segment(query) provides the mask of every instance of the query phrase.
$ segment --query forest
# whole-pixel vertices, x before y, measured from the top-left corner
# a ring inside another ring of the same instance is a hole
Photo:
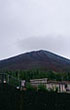
[[[70,81],[70,73],[69,72],[65,73],[67,72],[62,73],[64,72],[58,72],[52,71],[50,70],[46,72],[46,71],[39,70],[35,69],[37,70],[29,70],[21,71],[23,70],[11,71],[5,71],[6,73],[15,77],[18,79],[23,80],[29,81],[31,79],[35,79],[44,78],[48,78],[48,80],[52,80],[61,81]]]

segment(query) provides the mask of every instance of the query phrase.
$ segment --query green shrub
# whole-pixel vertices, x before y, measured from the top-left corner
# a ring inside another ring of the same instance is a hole
[[[39,84],[38,87],[38,92],[39,90],[43,91],[47,91],[46,86],[43,84]]]
[[[50,91],[51,92],[55,92],[54,88],[50,88],[49,92]]]
[[[37,88],[33,86],[28,82],[26,84],[26,89],[29,90],[37,90]]]
[[[58,92],[58,87],[56,87],[55,90],[55,92]]]

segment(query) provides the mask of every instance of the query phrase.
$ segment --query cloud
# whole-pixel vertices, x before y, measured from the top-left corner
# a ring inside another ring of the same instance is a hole
[[[64,55],[65,55],[65,56],[69,54],[69,47],[70,43],[69,39],[65,38],[67,37],[57,36],[58,37],[52,36],[47,36],[45,37],[33,37],[27,38],[23,40],[20,40],[18,44],[19,44],[19,48],[23,51],[39,50],[42,49],[52,51],[59,54]]]
[[[70,39],[70,0],[0,0],[0,58],[3,58],[11,56],[16,54],[21,53],[25,50],[25,51],[37,49],[47,49],[51,51],[57,52],[66,56],[68,56],[70,57],[69,43]],[[19,40],[18,46],[17,47],[17,42]],[[64,37],[61,37],[62,35]],[[45,36],[47,37],[42,37]],[[54,36],[55,34],[55,38]],[[59,36],[60,34],[61,36]],[[36,37],[37,36],[39,37]]]

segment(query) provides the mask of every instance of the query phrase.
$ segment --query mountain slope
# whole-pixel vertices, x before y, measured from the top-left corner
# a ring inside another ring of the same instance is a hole
[[[41,50],[39,51],[34,51],[27,53],[16,56],[5,60],[1,60],[0,63],[0,70],[4,70],[2,69],[7,70],[23,70],[30,69],[34,69],[38,68],[44,70],[50,70],[64,72],[70,72],[70,60],[67,59],[52,53],[47,51]]]

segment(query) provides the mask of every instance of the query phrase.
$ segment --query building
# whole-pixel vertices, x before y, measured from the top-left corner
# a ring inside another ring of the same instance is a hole
[[[58,92],[66,92],[66,88],[65,87],[66,83],[59,81],[48,81],[47,85],[46,83],[46,88],[49,90],[53,89],[55,91],[57,88],[58,90]]]
[[[40,79],[36,79],[30,80],[30,84],[33,86],[39,87],[37,86],[41,84],[46,85],[47,83],[47,78],[44,78]]]
[[[38,85],[42,84],[46,86],[46,90],[47,88],[50,92],[50,90],[54,90],[54,92],[57,88],[58,92],[70,92],[70,81],[58,81],[48,80],[47,78],[43,78],[41,79],[36,79],[30,80],[30,84],[35,87],[38,87]]]

